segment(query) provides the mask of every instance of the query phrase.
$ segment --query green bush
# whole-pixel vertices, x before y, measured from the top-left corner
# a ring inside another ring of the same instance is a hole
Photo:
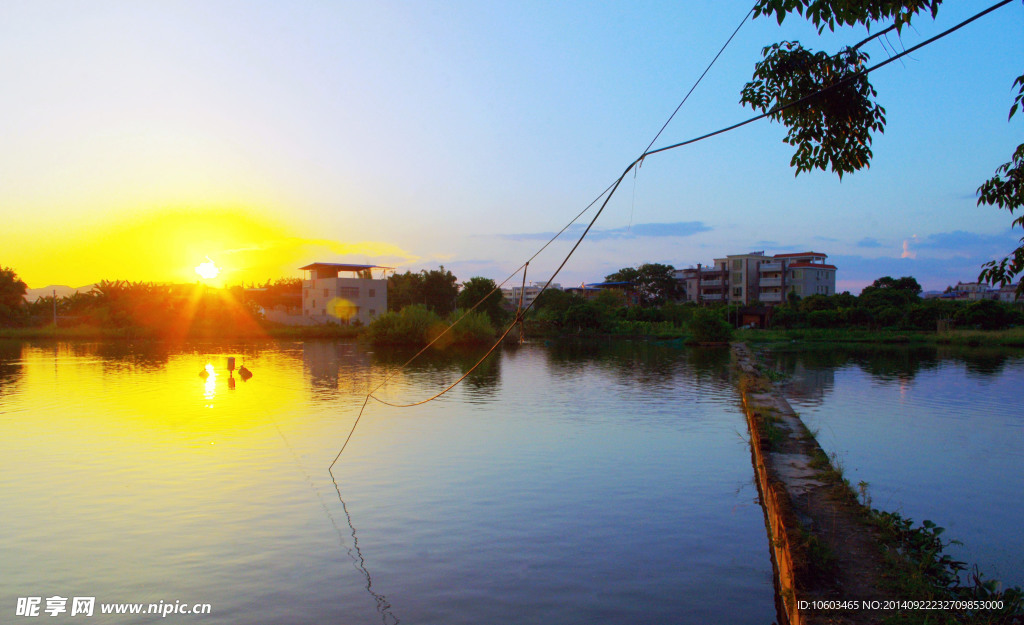
[[[489,343],[495,339],[496,332],[488,313],[477,310],[469,313],[463,318],[464,311],[457,309],[448,318],[449,325],[454,323],[461,318],[462,319],[447,332],[451,335],[451,342],[459,344],[478,344]]]
[[[957,311],[954,318],[958,327],[972,327],[985,330],[995,330],[1007,328],[1015,319],[1016,315],[1005,305],[992,300],[980,300],[971,303]]]
[[[404,307],[400,312],[388,312],[374,320],[368,327],[368,338],[374,345],[425,345],[435,336],[438,328],[445,326],[437,314],[427,309],[424,305],[418,304]]]
[[[699,309],[694,314],[689,323],[690,330],[693,340],[701,343],[712,342],[727,342],[732,338],[733,328],[714,311],[709,309]]]
[[[900,325],[903,321],[904,313],[899,307],[887,306],[876,310],[874,315],[875,321],[880,327],[892,327]]]
[[[841,326],[843,319],[843,315],[838,310],[817,309],[807,314],[807,323],[813,328],[835,328]],[[814,297],[824,297],[822,296],[811,296]],[[808,298],[805,302],[812,298]]]

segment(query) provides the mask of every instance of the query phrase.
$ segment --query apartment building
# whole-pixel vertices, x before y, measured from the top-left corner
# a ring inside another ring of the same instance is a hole
[[[302,283],[302,324],[336,323],[346,325],[358,321],[365,325],[387,311],[387,282],[386,278],[375,279],[371,278],[373,269],[390,269],[373,265],[360,265],[329,263],[315,263],[299,268],[309,273]],[[342,273],[348,273],[351,277],[338,277]]]
[[[519,285],[508,288],[503,288],[502,293],[506,301],[510,303],[513,308],[518,307],[521,295],[523,308],[530,306],[544,288],[546,282],[532,282],[531,284],[524,286]],[[557,290],[564,290],[560,284],[554,283],[547,288]]]
[[[826,295],[835,295],[836,266],[825,263],[826,254],[814,252],[768,255],[761,251],[744,254],[735,254],[715,259],[713,265],[676,270],[676,278],[683,282],[685,293],[685,300],[700,303],[726,303],[748,305],[757,302],[776,305],[785,302],[788,293],[792,292],[801,297],[817,294]]]

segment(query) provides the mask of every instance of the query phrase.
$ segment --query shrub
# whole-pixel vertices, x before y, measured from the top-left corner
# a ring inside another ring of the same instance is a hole
[[[839,311],[819,309],[807,314],[807,323],[813,328],[832,328],[839,327],[842,322],[843,316]],[[811,296],[815,298],[820,296]]]
[[[954,318],[958,326],[965,326],[988,330],[994,330],[1006,328],[1014,321],[1015,316],[1007,306],[992,300],[980,300],[971,303],[957,312]]]
[[[388,312],[374,320],[368,327],[368,337],[371,342],[377,345],[387,344],[398,345],[425,345],[436,335],[436,329],[443,325],[440,318],[433,312],[427,309],[424,305],[417,304],[404,307],[400,312]],[[435,332],[432,337],[431,331]]]
[[[452,342],[459,344],[478,344],[491,342],[495,337],[495,329],[488,314],[478,310],[469,313],[448,331],[451,336]],[[461,309],[456,309],[448,318],[449,325],[460,319],[464,313]]]
[[[726,342],[730,340],[734,329],[714,311],[707,309],[699,309],[694,314],[689,323],[690,330],[693,340],[700,342]]]

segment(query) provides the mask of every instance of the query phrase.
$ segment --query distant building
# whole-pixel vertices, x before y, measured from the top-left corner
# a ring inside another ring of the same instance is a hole
[[[521,285],[502,289],[502,293],[504,297],[514,310],[519,306],[520,296],[522,296],[522,306],[525,308],[531,305],[536,298],[545,287],[546,282],[534,282],[524,287]],[[553,283],[547,288],[557,290],[563,290],[561,284]]]
[[[736,254],[716,259],[711,266],[676,270],[675,275],[683,284],[685,292],[685,300],[700,303],[724,303],[748,305],[758,302],[773,305],[784,303],[788,294],[792,292],[801,297],[818,294],[823,295],[835,295],[837,266],[825,263],[826,254],[815,252],[768,255],[761,251],[744,254]]]
[[[1006,303],[1013,303],[1017,301],[1016,292],[1017,284],[1009,284],[999,288],[993,287],[985,283],[973,282],[966,283],[958,281],[956,286],[950,287],[940,296],[944,299],[975,301],[989,299]]]
[[[1013,303],[1021,301],[1021,300],[1017,295],[1018,284],[1008,284],[1001,287],[998,292],[998,300],[1005,303]]]
[[[302,284],[302,311],[301,322],[304,325],[333,323],[346,325],[358,321],[365,325],[387,311],[387,279],[368,277],[374,269],[390,269],[373,265],[360,265],[329,263],[314,263],[300,268],[309,274]],[[352,277],[339,277],[339,273],[349,273]]]

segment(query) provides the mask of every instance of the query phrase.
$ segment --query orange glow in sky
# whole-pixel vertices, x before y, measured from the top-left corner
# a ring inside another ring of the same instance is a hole
[[[215,278],[226,285],[261,283],[283,277],[300,277],[299,267],[314,261],[349,262],[394,266],[414,262],[416,258],[394,244],[377,241],[342,242],[298,236],[297,228],[255,211],[238,208],[207,208],[202,209],[170,209],[138,213],[51,232],[45,239],[15,239],[5,252],[4,262],[16,267],[18,275],[33,289],[56,283],[76,287],[106,280],[187,283]]]

